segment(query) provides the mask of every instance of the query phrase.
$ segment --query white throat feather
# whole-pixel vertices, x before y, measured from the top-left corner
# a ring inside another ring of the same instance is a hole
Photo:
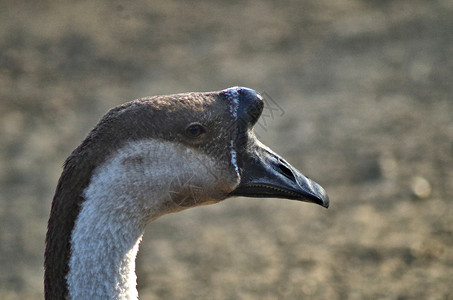
[[[84,192],[84,199],[71,238],[71,255],[67,279],[69,295],[73,299],[137,299],[135,267],[135,260],[140,242],[146,225],[161,215],[182,210],[187,208],[217,202],[206,198],[212,195],[212,199],[219,199],[218,190],[222,191],[222,186],[231,186],[232,182],[220,182],[225,178],[224,174],[212,174],[216,163],[209,157],[189,148],[180,147],[176,143],[153,140],[132,142],[123,147],[109,159],[95,170],[88,186]],[[211,168],[211,172],[206,172],[205,168]],[[200,158],[204,160],[200,165]]]

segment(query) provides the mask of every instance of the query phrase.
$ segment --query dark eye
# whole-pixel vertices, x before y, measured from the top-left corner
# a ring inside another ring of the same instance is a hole
[[[192,123],[187,127],[185,132],[188,137],[192,138],[196,138],[200,137],[204,132],[205,134],[205,129],[201,124],[197,123]]]

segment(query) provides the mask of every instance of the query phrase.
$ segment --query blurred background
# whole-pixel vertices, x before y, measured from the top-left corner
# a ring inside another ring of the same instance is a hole
[[[324,187],[330,195],[331,205],[328,210],[310,204],[284,200],[239,198],[161,218],[147,228],[137,262],[138,284],[141,299],[453,299],[453,2],[449,0],[414,0],[194,1],[17,1],[1,0],[0,5],[0,299],[42,299],[43,255],[46,225],[53,193],[65,159],[109,108],[139,97],[181,92],[218,90],[237,85],[250,87],[262,93],[281,109],[256,128],[262,141]]]

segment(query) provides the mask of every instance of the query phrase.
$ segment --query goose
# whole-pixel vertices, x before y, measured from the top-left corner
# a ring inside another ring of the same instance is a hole
[[[217,203],[227,198],[240,196],[283,198],[315,203],[328,208],[329,199],[324,189],[318,184],[304,175],[257,139],[253,131],[253,127],[262,113],[264,104],[262,96],[253,90],[245,87],[232,87],[221,91],[185,93],[144,98],[123,104],[110,110],[66,160],[52,202],[46,237],[44,286],[46,299],[137,299],[135,260],[146,225],[163,215],[177,212],[193,207]]]

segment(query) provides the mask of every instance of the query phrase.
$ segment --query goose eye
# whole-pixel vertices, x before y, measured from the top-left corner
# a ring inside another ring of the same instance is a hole
[[[197,138],[201,136],[206,131],[204,127],[201,124],[197,123],[191,123],[186,129],[186,135],[191,138]]]

